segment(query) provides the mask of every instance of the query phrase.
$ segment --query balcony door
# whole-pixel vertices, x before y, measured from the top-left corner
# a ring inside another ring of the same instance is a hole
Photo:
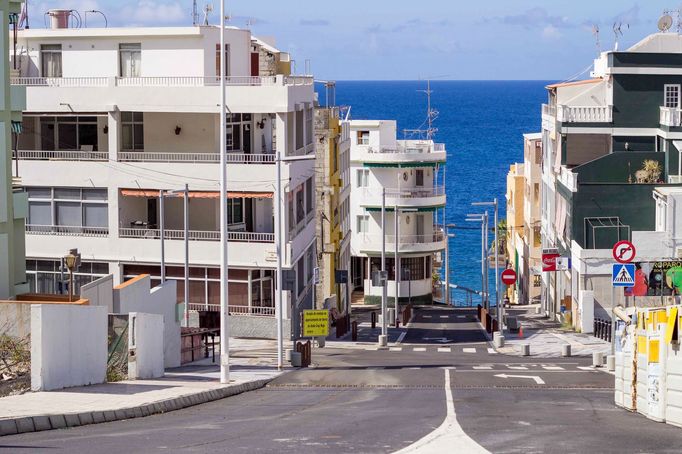
[[[425,216],[422,214],[417,214],[415,217],[416,224],[415,229],[416,227],[416,234],[419,242],[423,242],[424,241],[425,233]]]

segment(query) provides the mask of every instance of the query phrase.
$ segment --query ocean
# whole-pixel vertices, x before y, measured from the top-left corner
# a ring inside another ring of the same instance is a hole
[[[545,81],[431,81],[432,107],[440,112],[433,125],[438,129],[434,141],[445,143],[447,152],[446,181],[447,206],[445,211],[446,221],[462,227],[454,230],[455,238],[450,239],[450,270],[451,282],[469,288],[480,289],[480,229],[476,229],[477,223],[465,222],[466,213],[480,212],[481,208],[470,206],[473,201],[490,201],[496,196],[500,204],[500,219],[506,215],[506,176],[512,163],[523,161],[523,134],[541,131],[541,104],[546,101]],[[338,81],[336,85],[336,104],[351,106],[351,119],[397,119],[400,140],[404,129],[420,128],[426,119],[427,99],[422,90],[426,89],[426,81]],[[465,294],[456,290],[452,295],[457,303],[465,302]],[[324,104],[324,90],[319,87],[320,101]],[[494,276],[490,273],[491,292],[494,288]]]

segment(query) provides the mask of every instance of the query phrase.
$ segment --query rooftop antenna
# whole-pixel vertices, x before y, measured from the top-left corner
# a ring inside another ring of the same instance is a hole
[[[628,24],[624,24],[621,22],[615,22],[613,26],[614,36],[615,34],[615,40],[614,51],[618,51],[618,46],[619,36],[622,37],[623,35],[622,27],[625,25],[626,29],[630,29]]]
[[[666,10],[663,15],[658,21],[658,28],[660,32],[665,33],[672,27],[673,23],[673,18],[669,13],[671,12]],[[678,34],[679,32],[679,13],[678,15]]]
[[[413,130],[405,129],[404,132],[405,135],[412,134],[425,135],[426,140],[433,140],[433,138],[438,129],[433,127],[433,122],[438,118],[439,112],[431,107],[431,95],[433,92],[430,88],[430,79],[427,79],[427,90],[416,90],[427,95],[427,110],[426,129],[417,129]]]
[[[255,25],[256,23],[256,19],[254,18],[248,18],[246,21],[246,27],[247,29],[251,29],[252,25]]]
[[[206,3],[203,10],[204,16],[204,20],[203,22],[205,26],[209,26],[209,15],[213,10],[213,6],[214,5]]]
[[[595,38],[596,42],[597,53],[598,57],[601,53],[601,51],[600,34],[599,36],[600,31],[599,26],[595,24],[592,28],[592,33]]]
[[[195,26],[197,25],[198,19],[198,13],[197,0],[193,0],[192,11],[192,25]]]

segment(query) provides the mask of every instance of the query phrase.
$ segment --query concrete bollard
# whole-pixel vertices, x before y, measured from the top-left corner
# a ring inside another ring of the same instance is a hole
[[[317,344],[319,348],[324,348],[326,340],[326,338],[324,337],[317,337],[316,340],[317,340]]]
[[[385,335],[379,335],[378,338],[378,343],[380,347],[386,347],[387,345],[387,336]]]
[[[602,367],[604,363],[604,354],[601,352],[594,352],[592,356],[593,360],[593,367]]]
[[[293,350],[291,349],[286,349],[285,352],[285,359],[287,362],[291,362],[292,354]]]
[[[607,371],[611,372],[615,371],[615,355],[609,355],[606,358]]]
[[[540,314],[541,312],[541,308],[542,307],[538,306],[536,307],[535,308],[535,314]]]
[[[563,344],[562,347],[562,356],[565,357],[570,357],[571,355],[571,345],[569,344]]]
[[[524,343],[526,344],[519,344],[521,354],[523,355],[521,356],[530,356],[530,344]]]
[[[496,332],[493,341],[495,348],[500,348],[504,347],[505,337],[498,332]]]
[[[291,365],[294,367],[301,367],[302,365],[302,356],[300,352],[291,351]]]

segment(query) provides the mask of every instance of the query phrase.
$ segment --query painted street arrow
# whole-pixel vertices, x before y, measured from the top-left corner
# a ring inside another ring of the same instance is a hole
[[[428,341],[428,340],[444,343],[450,342],[450,339],[443,337],[436,338],[424,337],[423,340]]]
[[[496,374],[495,377],[504,378],[524,378],[533,379],[536,383],[537,384],[541,385],[546,383],[538,376],[524,375],[518,375],[500,374]]]

